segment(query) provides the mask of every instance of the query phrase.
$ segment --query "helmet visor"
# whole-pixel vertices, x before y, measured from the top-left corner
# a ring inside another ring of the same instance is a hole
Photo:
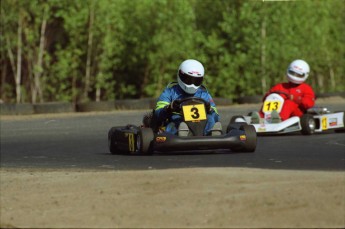
[[[185,73],[180,70],[179,72],[179,76],[182,82],[188,85],[190,85],[194,84],[196,86],[200,86],[202,84],[203,78],[204,77],[194,77],[189,75]]]
[[[301,78],[305,77],[305,74],[300,74],[294,71],[290,70],[288,70],[288,73],[293,76],[295,76],[299,78]]]

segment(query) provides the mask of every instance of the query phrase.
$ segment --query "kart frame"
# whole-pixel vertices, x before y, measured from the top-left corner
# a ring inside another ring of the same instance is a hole
[[[251,119],[251,112],[246,116],[233,116],[230,121],[230,124],[244,122],[253,125],[258,135],[271,134],[284,134],[294,132],[300,132],[305,135],[310,135],[315,133],[319,133],[330,130],[335,130],[335,132],[342,132],[345,130],[344,126],[345,120],[344,122],[345,116],[343,111],[335,112],[330,112],[327,108],[321,107],[314,107],[310,109],[301,117],[294,116],[286,120],[279,123],[271,123],[266,120],[261,120],[259,124],[252,124]]]
[[[182,137],[165,132],[159,133],[154,133],[152,129],[143,127],[130,125],[124,126],[112,127],[108,133],[108,145],[109,149],[112,154],[126,154],[137,153],[150,155],[156,151],[160,152],[195,151],[206,150],[229,149],[234,152],[248,152],[250,153],[255,151],[257,141],[255,129],[252,125],[242,124],[238,126],[234,123],[228,133],[218,136],[192,136]]]
[[[189,131],[195,135],[189,136],[178,136],[158,129],[152,120],[147,120],[153,118],[153,111],[148,116],[144,116],[143,121],[143,125],[138,126],[129,124],[125,126],[112,127],[108,133],[108,143],[109,151],[113,154],[119,154],[138,153],[150,155],[154,152],[188,151],[192,151],[225,149],[229,149],[235,152],[254,152],[257,144],[257,137],[255,129],[253,125],[249,125],[245,123],[240,124],[236,123],[229,125],[225,133],[217,136],[207,136],[201,135],[200,126],[204,128],[206,120],[188,121],[184,119],[191,131]],[[181,111],[186,112],[185,107],[192,107],[193,110],[200,108],[199,104],[204,104],[203,109],[210,106],[205,101],[199,98],[192,97],[181,101]]]

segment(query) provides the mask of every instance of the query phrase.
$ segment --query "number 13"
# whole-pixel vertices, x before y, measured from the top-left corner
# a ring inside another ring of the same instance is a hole
[[[266,104],[267,108],[268,111],[273,110],[278,110],[279,103],[277,102],[270,102]]]

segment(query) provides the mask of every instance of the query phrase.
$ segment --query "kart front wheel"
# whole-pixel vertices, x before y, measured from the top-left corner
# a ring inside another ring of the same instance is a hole
[[[303,135],[310,135],[315,133],[316,125],[315,118],[314,120],[313,115],[309,114],[304,114],[301,118],[300,122],[301,124],[302,129],[301,132]]]
[[[246,139],[245,144],[243,148],[243,152],[254,152],[256,148],[257,142],[257,135],[255,127],[252,125],[244,125],[243,127],[244,133],[245,131]]]
[[[241,144],[235,147],[232,147],[231,150],[235,152],[247,152],[251,153],[255,151],[256,150],[257,140],[257,135],[254,125],[242,124],[239,129],[239,130],[244,132],[244,133],[240,135],[240,138],[244,137],[246,138],[240,141],[242,141]]]
[[[137,147],[140,153],[145,154],[152,154],[153,152],[152,147],[152,143],[154,138],[154,134],[152,129],[150,128],[143,128],[139,131],[137,139]]]

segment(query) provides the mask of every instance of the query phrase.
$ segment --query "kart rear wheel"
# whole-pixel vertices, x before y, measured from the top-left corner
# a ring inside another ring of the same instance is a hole
[[[243,122],[245,121],[245,119],[244,117],[240,115],[236,115],[231,118],[226,130],[226,133],[228,133],[232,130],[235,129],[239,129],[242,125],[246,125],[247,123],[248,122]],[[238,122],[236,122],[236,119],[243,119],[244,121]]]
[[[301,118],[300,122],[301,124],[302,129],[301,132],[303,135],[310,135],[315,133],[316,125],[315,118],[314,120],[313,115],[308,114],[304,114]]]
[[[142,128],[139,132],[137,138],[137,147],[140,153],[149,155],[153,153],[152,147],[152,143],[154,138],[154,134],[152,129],[150,128]]]
[[[116,142],[114,138],[114,134],[117,128],[118,127],[113,127],[109,130],[108,135],[108,146],[109,150],[111,153],[112,154],[117,154],[119,153],[118,150]]]
[[[239,115],[235,115],[237,116],[233,116],[230,120],[230,123],[228,124],[239,123],[235,121],[237,120],[235,119],[241,119],[244,121],[240,121],[242,122],[240,123],[245,122],[246,124],[244,116]]]
[[[248,125],[247,123],[243,122],[240,122],[236,123],[229,123],[229,125],[227,127],[226,133],[228,133],[233,130],[240,130],[243,125]]]

